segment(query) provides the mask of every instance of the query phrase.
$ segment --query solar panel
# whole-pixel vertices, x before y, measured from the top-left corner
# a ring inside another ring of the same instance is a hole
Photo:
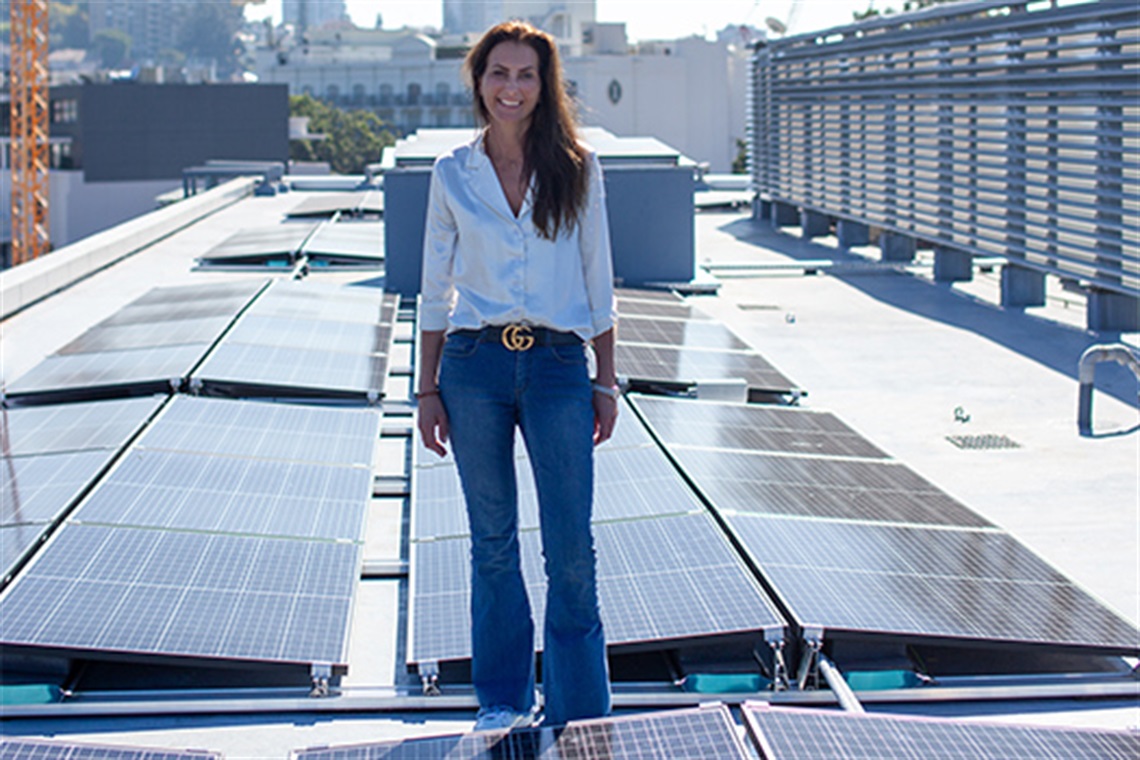
[[[248,259],[271,256],[289,256],[299,251],[304,242],[317,227],[312,224],[289,224],[239,230],[208,251],[200,260],[216,262]]]
[[[685,513],[704,508],[700,502],[672,465],[656,446],[624,449],[599,450],[595,458],[594,521],[602,521]],[[416,539],[468,535],[466,512],[457,469],[453,466],[432,466],[414,469],[411,536]],[[539,512],[536,489],[529,461],[518,456],[516,464],[521,529],[538,528]]]
[[[302,396],[374,400],[382,397],[387,371],[387,356],[381,355],[309,350],[295,348],[228,343],[217,346],[193,377],[196,382],[201,382],[207,391],[226,395],[249,396]]]
[[[102,327],[168,322],[225,317],[233,318],[251,299],[243,296],[226,296],[226,297],[195,299],[174,299],[167,301],[152,301],[130,304],[98,324]]]
[[[1018,760],[1132,760],[1140,755],[1140,734],[1134,731],[995,724],[927,718],[845,713],[832,711],[782,709],[746,703],[743,709],[748,731],[764,760],[800,760],[874,758],[885,760]]]
[[[226,337],[227,343],[299,348],[307,350],[364,354],[371,353],[387,353],[391,345],[392,331],[390,326],[377,323],[350,322],[294,319],[281,316],[260,316],[256,314],[247,314],[239,320]]]
[[[696,321],[712,321],[710,317],[704,314],[697,309],[679,300],[672,299],[666,300],[647,300],[624,298],[619,294],[617,298],[617,308],[619,316],[619,324],[626,318],[636,316]]]
[[[674,444],[669,448],[673,457],[711,503],[721,512],[742,512],[882,522],[992,528],[992,524],[901,464],[887,461],[858,461],[685,448]]]
[[[97,744],[78,744],[70,742],[20,738],[0,738],[0,760],[107,760],[112,757],[116,760],[204,760],[219,759],[223,756],[217,753],[195,750],[177,750]]]
[[[621,315],[618,342],[640,344],[665,345],[681,348],[733,350],[744,351],[750,350],[749,346],[721,323],[709,320],[694,320],[660,319],[635,316]]]
[[[361,539],[372,483],[371,470],[359,467],[336,467],[297,462],[213,456],[154,450],[132,450],[108,475],[76,511],[71,519],[76,522],[182,530],[348,541]]]
[[[308,749],[292,753],[293,760],[421,760],[428,758],[449,758],[455,760],[489,760],[499,758],[556,760],[574,758],[601,760],[643,760],[666,758],[678,760],[730,760],[748,757],[727,707],[718,704],[694,708],[572,722],[563,727],[516,729],[512,731],[484,731],[458,735],[403,739],[370,744]]]
[[[353,321],[371,324],[387,321],[382,312],[382,304],[392,300],[376,288],[334,286],[311,282],[298,283],[277,281],[251,305],[247,313],[251,314],[309,320]]]
[[[89,486],[117,452],[113,450],[95,450],[5,458],[0,467],[0,525],[9,525],[52,522]]]
[[[7,396],[21,401],[45,403],[72,398],[81,400],[112,396],[145,395],[170,391],[179,386],[209,348],[208,344],[185,345],[144,349],[50,356],[14,382],[8,385]]]
[[[365,191],[363,192],[333,193],[319,193],[308,196],[286,215],[292,218],[318,216],[331,216],[337,212],[379,214],[383,212],[383,193],[375,191]]]
[[[352,409],[181,396],[172,399],[164,411],[145,432],[135,448],[205,453],[228,456],[371,467],[376,443],[380,433],[380,414],[372,409]]]
[[[238,309],[261,290],[267,283],[262,278],[236,281],[212,282],[195,284],[154,288],[132,302],[131,306],[157,305],[181,302],[200,303],[206,301],[228,301],[238,304]]]
[[[609,646],[689,640],[783,628],[785,624],[709,515],[702,513],[594,524],[600,606]],[[409,662],[457,660],[470,657],[469,566],[469,542],[465,537],[412,543],[412,598],[409,609]],[[539,532],[531,530],[519,533],[524,576],[536,622],[536,649],[541,650],[546,583],[542,566]]]
[[[383,259],[383,226],[376,222],[341,222],[322,226],[304,247],[304,254],[311,256],[346,256],[376,259]]]
[[[13,456],[122,447],[137,430],[158,408],[167,397],[142,397],[127,399],[8,409],[0,409],[0,425],[7,454]]]
[[[39,543],[45,535],[46,526],[42,524],[21,524],[8,526],[0,526],[0,579],[6,581],[15,569],[20,561]]]
[[[58,354],[74,354],[192,344],[209,344],[215,341],[232,321],[233,317],[228,316],[97,326],[89,330],[59,350]]]
[[[702,380],[743,379],[750,389],[780,393],[789,393],[795,390],[795,386],[759,354],[744,352],[714,351],[627,344],[620,341],[615,346],[615,362],[618,374],[635,383],[654,383],[691,386]]]
[[[631,399],[659,439],[668,444],[732,450],[779,452],[805,455],[886,458],[886,454],[831,413],[765,405],[730,404],[647,396],[638,396]]]
[[[683,303],[684,299],[672,290],[640,288],[619,287],[615,289],[615,297],[619,300],[653,301],[667,303]]]
[[[190,532],[160,531],[99,525],[65,525],[0,596],[0,645],[77,652],[91,657],[152,655],[294,664],[330,663],[339,667],[346,662],[348,624],[360,563],[360,545],[346,542],[304,541]]]
[[[847,632],[905,638],[922,637],[951,641],[999,642],[1046,645],[1067,650],[1097,650],[1119,654],[1140,653],[1140,631],[1082,590],[1007,534],[994,530],[962,530],[732,514],[725,519],[800,626],[819,626],[832,635]]]

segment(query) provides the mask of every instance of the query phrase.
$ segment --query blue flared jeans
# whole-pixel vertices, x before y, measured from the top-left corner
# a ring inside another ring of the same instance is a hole
[[[439,383],[467,508],[472,541],[472,680],[481,707],[508,707],[523,713],[533,708],[535,693],[534,621],[520,566],[517,487],[514,458],[515,430],[521,430],[537,486],[544,566],[547,579],[542,662],[545,723],[550,725],[610,713],[610,691],[603,630],[597,601],[595,557],[591,527],[593,487],[593,406],[584,345],[537,345],[526,351],[512,351],[496,341],[488,341],[469,334],[451,334],[443,347]]]

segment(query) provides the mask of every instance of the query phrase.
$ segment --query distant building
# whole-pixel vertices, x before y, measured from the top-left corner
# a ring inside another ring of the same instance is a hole
[[[282,0],[282,14],[284,23],[293,25],[299,30],[304,30],[320,27],[327,23],[341,21],[348,18],[344,0]]]
[[[50,239],[57,248],[156,208],[157,196],[181,187],[182,169],[211,159],[288,160],[288,100],[285,86],[236,84],[186,85],[154,85],[130,82],[113,84],[68,85],[50,88],[51,173],[50,178]],[[8,175],[8,95],[2,94],[0,100],[0,170]],[[6,247],[11,238],[10,216],[0,213],[0,243]],[[0,183],[0,209],[10,207],[10,183]]]
[[[555,37],[564,55],[582,55],[581,47],[584,30],[596,21],[596,0],[576,0],[570,3],[563,0],[443,0],[443,34],[463,35],[468,34],[479,35],[495,24],[508,19],[521,19],[531,23]]]
[[[623,24],[589,22],[585,24],[574,46],[578,52],[563,59],[569,87],[580,103],[583,124],[602,127],[619,136],[654,136],[718,172],[728,172],[736,155],[736,140],[745,137],[748,49],[695,37],[676,41],[644,43],[631,50]],[[424,127],[463,127],[475,125],[470,96],[461,75],[462,59],[474,36],[470,33],[442,35],[436,39],[413,31],[351,30],[324,29],[311,31],[302,42],[262,48],[256,52],[255,71],[260,82],[287,84],[291,94],[307,93],[337,106],[370,110],[404,136]]]

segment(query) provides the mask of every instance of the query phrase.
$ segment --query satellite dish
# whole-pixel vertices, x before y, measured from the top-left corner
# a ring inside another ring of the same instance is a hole
[[[787,28],[785,24],[778,19],[770,16],[765,19],[765,23],[769,30],[776,34],[783,35],[787,33]]]

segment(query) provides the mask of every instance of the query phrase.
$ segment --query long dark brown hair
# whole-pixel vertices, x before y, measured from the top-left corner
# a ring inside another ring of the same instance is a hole
[[[508,21],[490,28],[468,53],[464,65],[464,72],[473,91],[476,116],[481,123],[486,124],[491,120],[480,93],[480,81],[486,70],[490,53],[500,42],[511,41],[530,46],[538,55],[541,92],[525,137],[524,150],[524,171],[535,178],[535,196],[532,214],[535,225],[542,237],[553,241],[562,231],[571,231],[577,222],[587,194],[586,150],[578,143],[575,110],[564,86],[562,67],[556,44],[551,36],[525,22]]]

